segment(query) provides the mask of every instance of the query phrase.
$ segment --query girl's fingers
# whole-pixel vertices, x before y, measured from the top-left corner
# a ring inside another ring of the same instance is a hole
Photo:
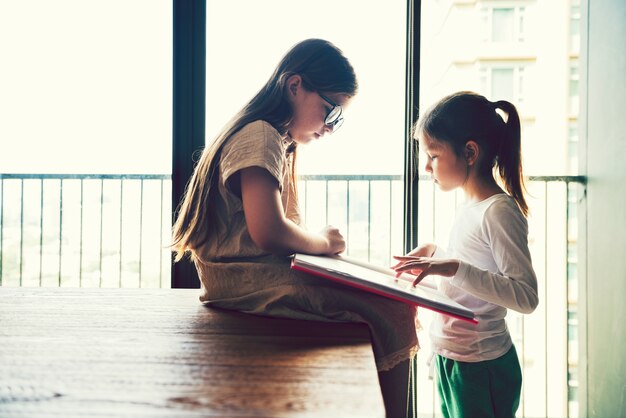
[[[424,272],[422,272],[413,282],[412,286],[414,287],[420,283],[426,276],[428,274],[424,274]]]
[[[416,263],[420,263],[423,261],[422,260],[414,258],[408,258],[399,262],[395,265],[390,268],[395,269],[401,268],[408,265],[415,265]]]
[[[422,271],[413,282],[413,286],[415,286],[421,282],[429,273],[429,269],[426,269]]]
[[[394,268],[397,271],[401,270],[404,271],[418,268],[419,269],[423,269],[424,266],[428,266],[429,264],[428,262],[416,261],[411,261],[403,264]]]
[[[393,256],[393,258],[394,258],[401,261],[410,260],[414,260],[422,258],[423,257],[416,256],[412,256],[406,255],[404,256]]]

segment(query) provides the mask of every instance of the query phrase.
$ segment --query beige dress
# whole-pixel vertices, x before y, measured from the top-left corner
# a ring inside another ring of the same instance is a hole
[[[202,285],[200,300],[213,306],[262,315],[310,320],[361,322],[368,324],[372,335],[374,353],[379,371],[387,370],[404,360],[411,358],[419,349],[416,331],[416,308],[372,294],[352,289],[330,281],[290,269],[290,258],[269,254],[256,246],[249,235],[245,220],[239,188],[239,171],[248,167],[257,166],[266,169],[278,182],[286,217],[299,224],[299,213],[290,174],[290,159],[286,151],[291,142],[284,138],[266,121],[256,121],[247,125],[229,139],[222,150],[219,168],[219,199],[215,202],[217,210],[216,232],[196,253],[195,263]]]

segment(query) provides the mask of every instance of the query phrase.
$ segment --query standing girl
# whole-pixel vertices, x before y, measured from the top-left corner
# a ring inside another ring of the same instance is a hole
[[[508,308],[523,313],[531,313],[538,305],[537,284],[527,243],[528,228],[526,218],[529,209],[525,200],[521,162],[520,120],[515,106],[506,101],[491,102],[481,95],[469,92],[460,92],[446,97],[429,109],[417,122],[415,136],[427,159],[426,170],[443,191],[462,188],[468,201],[459,210],[452,229],[447,253],[434,244],[421,245],[405,256],[394,257],[400,262],[394,267],[398,272],[408,271],[417,275],[416,283],[430,274],[443,276],[437,285],[443,293],[476,313],[479,321],[477,325],[438,314],[431,325],[431,338],[436,360],[439,393],[444,417],[513,417],[519,404],[522,379],[518,358],[504,319]],[[506,193],[493,176],[496,170]],[[505,120],[496,110],[506,113]]]
[[[382,297],[354,290],[290,269],[290,254],[297,252],[312,254],[336,254],[345,250],[345,241],[337,229],[329,226],[318,233],[309,232],[300,223],[297,199],[295,169],[296,151],[299,146],[336,131],[343,124],[344,110],[357,91],[356,76],[350,63],[334,45],[324,40],[308,39],[294,46],[283,58],[268,81],[219,134],[211,146],[205,149],[188,185],[173,228],[173,247],[178,261],[187,253],[194,262],[200,278],[202,290],[200,300],[214,306],[263,315],[314,320],[365,322],[370,328],[383,397],[388,416],[403,417],[406,413],[409,361],[418,349],[414,308]]]

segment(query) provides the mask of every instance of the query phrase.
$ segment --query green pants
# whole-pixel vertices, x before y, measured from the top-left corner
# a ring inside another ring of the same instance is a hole
[[[443,416],[447,418],[499,418],[514,417],[519,404],[522,380],[521,371],[515,347],[513,345],[508,352],[497,359],[473,363],[456,361],[437,355],[436,362],[438,381],[438,389],[440,396]]]

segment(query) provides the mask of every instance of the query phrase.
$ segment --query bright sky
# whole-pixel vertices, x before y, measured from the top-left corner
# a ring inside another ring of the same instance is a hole
[[[172,1],[134,0],[130,2],[119,0],[96,3],[77,0],[14,2],[0,0],[0,7],[0,117],[0,172],[45,173],[171,173]],[[338,45],[352,62],[360,82],[360,93],[346,113],[346,122],[340,131],[320,143],[308,146],[300,152],[299,173],[334,174],[401,174],[403,164],[405,1],[377,4],[348,0],[340,2],[324,0],[311,5],[290,0],[218,2],[208,0],[207,8],[207,141],[262,86],[281,57],[294,43],[309,37],[323,37]]]

